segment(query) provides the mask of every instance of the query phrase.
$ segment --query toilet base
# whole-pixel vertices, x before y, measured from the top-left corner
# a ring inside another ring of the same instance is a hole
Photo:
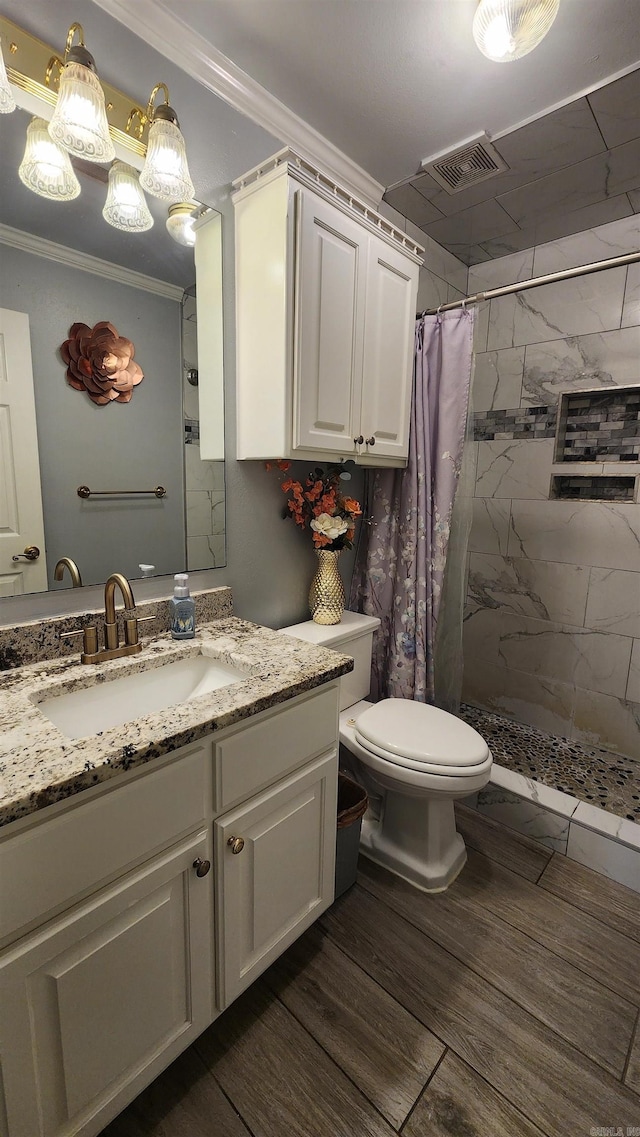
[[[363,855],[425,892],[436,893],[445,891],[457,877],[467,861],[466,849],[462,838],[456,830],[453,800],[409,796],[388,790],[385,797],[382,818],[378,821],[365,816],[362,827],[360,848]]]

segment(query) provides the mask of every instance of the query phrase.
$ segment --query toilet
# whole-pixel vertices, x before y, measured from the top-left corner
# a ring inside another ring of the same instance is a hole
[[[469,797],[488,783],[492,764],[491,752],[482,736],[457,717],[432,706],[406,699],[390,698],[374,704],[365,699],[369,692],[373,636],[380,623],[378,618],[345,611],[339,625],[323,626],[309,621],[282,629],[283,633],[354,657],[354,671],[340,679],[340,725],[341,765],[351,771],[368,791],[373,803],[363,821],[360,850],[372,860],[427,892],[443,892],[455,879],[466,862],[465,844],[455,827],[454,800]]]

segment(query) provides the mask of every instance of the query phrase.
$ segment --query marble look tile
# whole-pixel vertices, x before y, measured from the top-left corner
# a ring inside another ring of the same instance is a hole
[[[406,231],[411,238],[419,242],[425,248],[424,259],[424,267],[449,283],[459,290],[466,293],[468,267],[430,236],[407,219],[406,226]]]
[[[640,103],[640,69],[636,70],[606,85],[588,95],[588,100],[601,132],[607,146],[614,147],[637,137],[640,132],[640,126],[638,120],[638,107]]]
[[[621,754],[637,757],[640,752],[640,703],[577,688],[575,692],[572,737],[582,742],[600,746]]]
[[[473,409],[476,411],[513,408],[520,405],[525,347],[480,353],[476,355],[472,394]]]
[[[640,325],[640,262],[628,265],[621,326],[625,328]]]
[[[493,664],[545,679],[549,678],[568,684],[575,683],[587,690],[625,698],[633,640],[629,637],[577,628],[516,614],[500,609],[485,609],[472,612],[464,621],[464,649],[472,658],[485,660]]]
[[[623,267],[607,271],[543,286],[515,295],[515,310],[513,318],[513,346],[542,342],[564,337],[618,329],[620,325],[627,269]]]
[[[449,284],[429,270],[423,267],[419,271],[419,281],[416,305],[416,311],[420,313],[427,309],[436,308],[440,305],[449,302]]]
[[[559,208],[568,213],[637,188],[640,181],[640,138],[631,141],[537,180],[523,187],[499,196],[497,202],[521,228],[531,225],[550,210],[558,212]]]
[[[549,499],[551,466],[553,461],[555,444],[554,439],[527,439],[478,441],[478,457],[475,495],[479,498]]]
[[[474,499],[472,507],[473,516],[469,542],[469,550],[478,552],[506,554],[509,538],[510,502],[505,500],[481,499]]]
[[[566,211],[549,209],[531,225],[514,231],[504,236],[482,243],[482,248],[494,257],[502,257],[520,250],[530,249],[534,246],[562,239],[571,234],[579,233],[632,215],[634,211],[630,195],[622,193],[568,213]]]
[[[619,568],[640,573],[640,505],[560,501],[547,502],[529,501],[512,501],[511,525],[507,552],[509,556],[524,556],[535,560],[560,561],[564,563],[606,568]]]
[[[542,782],[500,765],[493,765],[490,785],[507,791],[516,795],[525,802],[530,802],[559,816],[568,818],[573,816],[580,804],[578,799],[570,794],[547,785]],[[604,813],[604,810],[594,809],[593,813]],[[619,817],[614,821],[621,822]],[[479,790],[478,799],[482,792]]]
[[[190,537],[210,535],[213,531],[212,508],[213,510],[212,493],[205,491],[186,491],[186,526],[187,536]]]
[[[640,853],[640,824],[630,819],[617,816],[586,802],[579,802],[573,817],[574,821],[595,832],[611,838],[635,850]]]
[[[635,891],[640,893],[640,852],[592,830],[572,820],[569,825],[569,836],[566,852],[568,857],[586,866]]]
[[[585,620],[585,625],[590,628],[615,632],[640,639],[640,573],[618,570],[592,568],[590,572],[589,589]]]
[[[490,306],[490,301],[478,303],[475,307],[474,342],[474,351],[479,354],[486,352],[488,335]]]
[[[640,384],[640,326],[625,329],[555,340],[526,347],[522,394],[522,405],[548,405],[556,403],[561,393],[571,390],[590,389],[607,386]]]
[[[438,220],[442,217],[441,211],[433,206],[431,202],[409,183],[407,183],[385,192],[385,200],[401,214],[419,226]]]
[[[187,562],[189,571],[219,567],[225,564],[224,537],[209,535],[187,536]]]
[[[490,786],[479,793],[477,807],[478,812],[543,844],[555,852],[566,854],[569,834],[570,821],[568,817],[552,813],[545,808],[528,801],[524,801],[517,795],[508,791]]]
[[[534,248],[529,248],[523,252],[519,252],[508,256],[504,256],[481,265],[475,266],[469,270],[468,284],[470,293],[488,290],[528,279],[532,276],[533,266]]]
[[[533,265],[533,275],[538,276],[602,260],[637,251],[639,243],[638,220],[634,215],[545,244],[540,244],[535,250]]]
[[[477,244],[509,232],[514,226],[512,218],[500,205],[497,201],[491,199],[461,211],[450,217],[444,217],[424,226],[425,231],[437,242],[442,242],[455,251],[455,248]]]
[[[630,190],[627,195],[631,206],[635,214],[640,213],[640,188],[635,190]]]
[[[511,348],[515,346],[516,294],[512,294],[490,300],[487,341],[487,350],[496,350],[504,348]]]
[[[627,700],[634,702],[640,705],[640,639],[636,639],[633,646],[626,695]]]
[[[465,701],[497,714],[501,714],[549,733],[563,736],[569,734],[572,720],[574,689],[572,685],[527,674],[491,664],[485,660],[472,658],[469,654],[465,657],[463,696]]]
[[[192,444],[185,447],[185,477],[187,488],[191,491],[206,491],[219,487],[220,468],[223,464],[219,462],[200,460],[200,447],[196,444]]]
[[[583,625],[589,579],[589,569],[579,566],[477,553],[471,553],[470,558],[468,604],[473,608],[493,608],[531,617],[579,626]]]

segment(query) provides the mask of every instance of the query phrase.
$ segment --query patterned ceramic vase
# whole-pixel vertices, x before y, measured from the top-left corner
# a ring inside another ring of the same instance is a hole
[[[340,552],[324,549],[315,549],[318,560],[318,567],[312,581],[309,594],[309,604],[313,621],[323,625],[331,625],[340,623],[345,606],[345,594],[342,579],[339,572],[338,563]]]

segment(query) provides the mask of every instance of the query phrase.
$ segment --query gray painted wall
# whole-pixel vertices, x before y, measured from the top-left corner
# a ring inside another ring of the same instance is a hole
[[[51,588],[56,559],[67,554],[76,560],[86,584],[102,582],[116,569],[131,577],[139,576],[139,562],[153,563],[161,573],[179,572],[185,565],[180,303],[3,245],[0,306],[29,314],[49,582]],[[91,325],[101,320],[110,320],[122,335],[132,340],[145,377],[128,404],[95,405],[85,393],[74,390],[66,381],[66,369],[57,351],[76,320]],[[83,483],[93,489],[166,487],[167,498],[80,500],[75,490]]]

